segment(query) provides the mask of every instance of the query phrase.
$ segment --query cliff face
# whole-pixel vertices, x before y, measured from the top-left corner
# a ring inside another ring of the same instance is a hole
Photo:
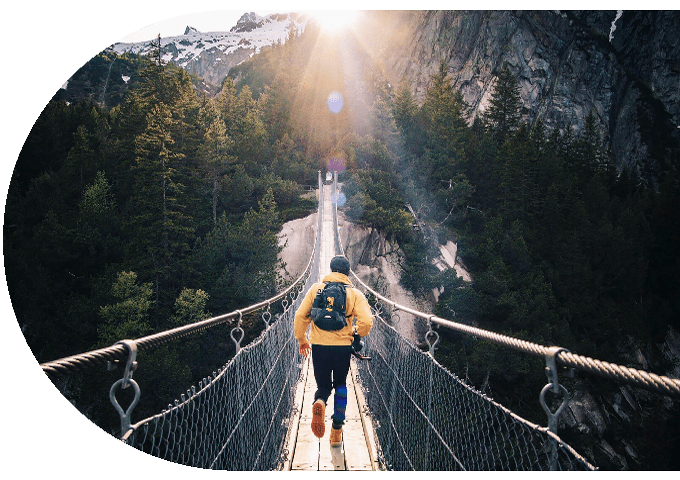
[[[367,21],[381,26],[368,34],[376,58],[381,58],[383,71],[394,86],[403,79],[409,80],[417,100],[422,101],[431,77],[443,60],[448,66],[450,81],[472,108],[473,118],[487,108],[496,73],[506,61],[518,80],[528,122],[541,119],[549,129],[574,125],[576,132],[580,131],[589,112],[593,111],[608,138],[608,143],[620,167],[634,166],[652,180],[662,171],[669,168],[680,152],[680,33],[680,12],[625,12],[618,19],[616,11],[559,12],[549,11],[415,11],[411,12],[374,12]],[[614,20],[616,29],[611,32]]]

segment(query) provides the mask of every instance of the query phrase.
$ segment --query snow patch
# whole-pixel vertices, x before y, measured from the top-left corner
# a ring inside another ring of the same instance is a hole
[[[613,39],[613,35],[615,30],[617,29],[616,24],[617,20],[621,17],[623,12],[622,10],[618,10],[615,18],[612,22],[609,35],[609,40],[610,44]]]
[[[183,67],[187,66],[190,62],[201,55],[209,47],[218,49],[227,54],[232,53],[239,49],[239,42],[246,42],[254,53],[260,53],[261,48],[278,44],[285,44],[290,30],[294,30],[298,34],[304,32],[306,20],[302,20],[293,14],[282,15],[278,14],[273,14],[263,17],[250,13],[243,16],[239,22],[249,23],[255,27],[246,31],[240,31],[235,28],[227,32],[200,32],[193,27],[187,26],[185,34],[178,36],[161,38],[161,46],[166,52],[163,56],[163,60],[173,62]],[[129,53],[141,55],[148,55],[154,47],[151,41],[133,43],[116,43],[112,47],[117,54]],[[175,48],[166,48],[172,44]]]

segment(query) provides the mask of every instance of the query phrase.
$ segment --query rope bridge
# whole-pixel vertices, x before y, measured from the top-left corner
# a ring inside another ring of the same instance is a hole
[[[375,292],[352,272],[354,283],[368,295],[375,317],[373,329],[366,339],[365,353],[373,360],[354,362],[355,382],[365,400],[364,410],[374,431],[379,468],[393,470],[591,470],[596,468],[557,436],[557,417],[568,401],[568,394],[557,378],[558,366],[576,368],[671,396],[680,397],[680,381],[575,355],[564,349],[536,345],[417,312],[397,304]],[[324,203],[324,186],[319,173],[319,213],[315,247],[305,270],[291,286],[271,299],[231,313],[136,340],[126,340],[107,348],[41,364],[45,373],[58,376],[114,362],[126,363],[124,376],[111,387],[109,398],[121,417],[121,437],[124,442],[147,453],[176,463],[208,469],[245,470],[280,470],[289,467],[294,447],[295,418],[299,417],[295,396],[304,362],[300,356],[293,332],[293,315],[320,270],[320,258],[328,258],[327,247],[342,253],[337,227],[337,208]],[[549,382],[539,396],[549,418],[548,427],[541,427],[525,420],[468,385],[439,364],[433,356],[439,335],[432,328],[433,323],[546,358]],[[137,350],[152,348],[226,322],[232,323],[231,339],[236,343],[236,354],[225,366],[190,389],[161,413],[133,424],[130,418],[141,391],[133,377]],[[431,351],[424,352],[400,335],[389,323],[401,310],[426,320],[430,328],[424,337]],[[255,341],[241,349],[243,314],[261,310],[266,329]],[[322,211],[333,208],[334,247],[322,246]],[[550,412],[542,401],[546,391],[552,390],[563,395],[562,406],[555,412]],[[116,401],[116,392],[132,385],[136,397],[126,411]],[[269,308],[276,303],[281,313],[273,318]]]

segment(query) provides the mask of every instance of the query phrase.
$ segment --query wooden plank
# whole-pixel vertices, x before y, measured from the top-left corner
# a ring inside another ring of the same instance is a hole
[[[305,407],[302,412],[302,415],[311,419],[312,415],[311,407],[314,401],[314,395],[316,390],[316,386],[309,386],[309,378],[308,383],[304,390],[304,400],[303,400]]]
[[[373,470],[372,464],[368,450],[361,420],[347,420],[343,428],[343,434],[347,440],[343,442],[344,444],[345,462],[348,470],[357,471],[369,471]]]
[[[355,385],[353,379],[352,380],[348,374],[347,385],[348,390],[347,401],[346,416],[346,420],[360,420],[360,413],[359,408],[356,397],[355,390]]]
[[[370,460],[372,466],[372,470],[379,470],[379,465],[377,459],[378,444],[370,416],[366,415],[367,407],[366,401],[359,385],[358,384],[354,390],[360,413],[367,448]],[[357,373],[356,360],[352,357],[350,366],[350,370],[353,378],[357,378]]]
[[[311,430],[311,420],[301,418],[298,430],[297,441],[295,448],[295,452],[290,470],[318,470],[319,464],[319,440],[313,434]]]
[[[296,386],[296,392],[294,398],[294,407],[296,411],[295,415],[291,421],[291,428],[292,430],[289,436],[287,444],[287,450],[289,453],[283,467],[284,472],[290,470],[292,465],[296,446],[299,427],[299,422],[304,405],[303,400],[304,392],[307,380],[308,368],[311,362],[308,356],[303,365],[301,372],[301,377]]]
[[[342,446],[338,447],[330,447],[330,428],[327,428],[326,432],[320,443],[319,460],[319,471],[346,470],[345,463],[344,451]]]

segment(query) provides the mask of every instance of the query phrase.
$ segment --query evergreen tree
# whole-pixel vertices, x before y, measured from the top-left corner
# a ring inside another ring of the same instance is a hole
[[[399,85],[396,92],[393,104],[393,114],[395,122],[401,132],[405,146],[408,151],[418,155],[422,154],[423,142],[423,133],[418,114],[418,105],[412,93],[410,84],[404,79]]]
[[[160,301],[160,296],[170,294],[166,290],[166,282],[170,281],[184,253],[188,251],[194,228],[187,213],[182,180],[182,161],[184,154],[174,151],[174,140],[171,134],[174,121],[170,109],[162,102],[153,107],[147,119],[147,127],[136,139],[137,163],[133,168],[136,187],[130,199],[128,225],[131,240],[128,246],[128,257],[137,268],[152,275],[155,285],[157,305],[161,306],[166,303]]]
[[[151,298],[153,294],[151,283],[138,284],[136,272],[120,272],[115,283],[111,286],[111,295],[117,302],[101,307],[100,314],[104,320],[99,332],[100,344],[104,346],[111,345],[122,339],[133,339],[141,337],[149,332],[149,311],[152,303]]]
[[[421,113],[428,136],[428,148],[432,150],[435,156],[459,160],[463,155],[466,138],[468,109],[459,90],[455,92],[448,78],[448,65],[442,61],[437,72],[430,77],[430,83],[421,109]]]
[[[578,137],[573,143],[572,154],[570,158],[570,168],[580,183],[583,186],[597,173],[603,172],[605,168],[605,149],[595,116],[593,111],[590,111],[586,119],[582,133]]]
[[[529,213],[533,211],[537,200],[536,172],[537,168],[535,145],[531,139],[528,127],[524,123],[515,135],[508,138],[501,149],[500,153],[503,163],[499,188],[502,195],[502,210],[506,219],[511,220],[518,219],[525,222]]]
[[[236,159],[229,154],[233,146],[233,141],[227,134],[227,129],[225,123],[220,117],[213,103],[209,101],[202,110],[203,121],[206,126],[202,144],[200,150],[200,154],[203,161],[203,169],[205,173],[205,177],[210,189],[212,200],[212,214],[213,226],[217,224],[218,210],[218,203],[223,185],[223,177],[234,163]]]
[[[503,143],[507,137],[519,129],[521,124],[522,112],[522,101],[518,84],[516,78],[511,72],[507,63],[504,63],[497,76],[494,86],[494,91],[490,100],[489,106],[485,113],[485,117],[493,136],[499,145]]]

